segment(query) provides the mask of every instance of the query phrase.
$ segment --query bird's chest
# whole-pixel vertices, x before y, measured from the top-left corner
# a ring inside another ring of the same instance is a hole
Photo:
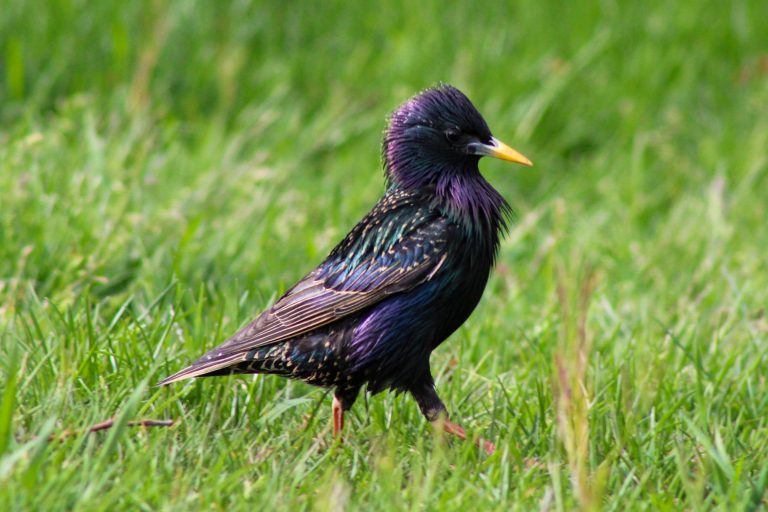
[[[488,280],[491,267],[491,261],[472,254],[464,253],[459,256],[454,264],[445,275],[440,276],[442,282],[433,306],[439,319],[435,324],[435,330],[432,345],[433,349],[443,341],[467,320],[476,307],[481,298]]]
[[[397,295],[380,304],[366,315],[356,329],[349,348],[353,365],[351,371],[369,382],[369,389],[375,392],[389,386],[397,388],[407,388],[411,380],[421,377],[428,370],[429,354],[468,318],[479,302],[487,281],[491,263],[480,260],[474,255],[459,250],[433,278],[407,293]]]

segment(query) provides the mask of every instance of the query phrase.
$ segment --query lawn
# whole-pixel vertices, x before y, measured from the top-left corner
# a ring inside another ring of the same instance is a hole
[[[0,10],[0,507],[4,510],[758,510],[768,502],[768,2],[658,2],[391,2],[378,7],[334,0],[314,6],[281,2],[7,0]],[[357,401],[342,445],[331,441],[330,395],[324,390],[270,376],[205,379],[158,388],[152,386],[234,332],[314,266],[376,201],[384,189],[379,145],[387,114],[410,95],[440,80],[458,86],[472,98],[497,136],[534,160],[533,169],[484,160],[482,172],[516,210],[484,298],[472,317],[431,358],[439,392],[452,413],[472,434],[494,440],[499,450],[489,457],[472,445],[436,436],[410,397],[385,393]],[[143,428],[127,424],[136,419],[174,420],[174,427]],[[82,430],[111,417],[114,427],[88,435]]]

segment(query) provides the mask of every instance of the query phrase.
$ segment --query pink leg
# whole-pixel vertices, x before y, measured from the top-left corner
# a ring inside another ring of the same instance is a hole
[[[342,443],[343,441],[341,436],[344,424],[344,411],[341,404],[340,400],[334,395],[332,408],[333,416],[333,432],[334,438],[338,438]]]
[[[456,436],[463,440],[466,440],[466,432],[464,428],[457,424],[453,423],[446,419],[443,422],[443,429],[445,432]],[[476,442],[477,446],[485,450],[488,455],[492,455],[495,451],[495,445],[492,443],[482,438],[478,438]]]

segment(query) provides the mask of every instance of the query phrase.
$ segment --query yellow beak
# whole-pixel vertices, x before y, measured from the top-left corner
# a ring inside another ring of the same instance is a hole
[[[494,157],[503,160],[528,166],[532,166],[533,165],[531,161],[521,153],[495,138],[491,138],[491,144],[480,144],[476,143],[471,145],[475,148],[475,154]]]

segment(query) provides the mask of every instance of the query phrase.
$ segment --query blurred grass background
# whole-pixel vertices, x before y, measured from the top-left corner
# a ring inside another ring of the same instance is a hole
[[[491,2],[487,3],[389,2],[378,6],[331,1],[316,5],[279,2],[6,0],[0,10],[0,501],[15,510],[226,509],[230,508],[412,510],[520,509],[753,510],[765,507],[768,482],[768,256],[768,2]],[[432,356],[439,389],[450,410],[474,433],[496,440],[498,453],[486,458],[470,444],[443,443],[433,435],[410,398],[381,395],[355,405],[345,445],[329,444],[329,398],[323,391],[273,377],[206,380],[159,390],[149,386],[229,335],[318,262],[377,199],[384,188],[378,151],[386,114],[411,95],[440,80],[456,85],[472,98],[497,136],[533,159],[532,171],[484,161],[484,174],[514,207],[517,217],[483,301],[471,320]],[[114,416],[119,420],[111,431],[50,442],[49,438]],[[172,429],[130,429],[125,422],[144,417],[176,419]]]

